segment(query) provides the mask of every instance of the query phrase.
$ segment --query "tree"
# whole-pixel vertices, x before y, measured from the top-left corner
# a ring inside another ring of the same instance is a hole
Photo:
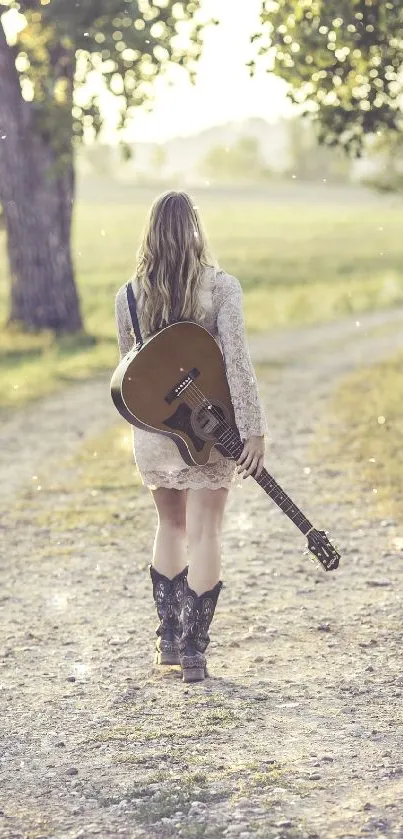
[[[301,180],[310,181],[317,181],[324,180],[332,182],[346,182],[349,176],[350,162],[349,158],[345,155],[340,147],[332,147],[318,143],[317,130],[317,125],[306,118],[297,117],[286,121],[288,139],[292,163],[289,171]]]
[[[367,162],[374,167],[363,178],[364,183],[382,191],[403,191],[403,138],[402,134],[393,133],[376,138],[368,152]]]
[[[51,328],[58,332],[79,330],[82,324],[71,253],[71,228],[74,199],[74,150],[86,133],[99,134],[103,123],[102,98],[89,82],[91,72],[103,78],[105,91],[119,98],[121,105],[120,128],[125,126],[135,107],[150,100],[154,80],[172,62],[184,66],[193,77],[202,46],[202,25],[196,20],[201,0],[56,0],[0,0],[0,198],[6,223],[11,284],[11,302],[10,321],[16,321],[31,329]],[[12,14],[21,26],[16,39],[6,38],[4,25]]]
[[[255,181],[268,175],[268,170],[261,152],[259,141],[255,137],[246,135],[238,138],[232,146],[217,146],[210,149],[201,164],[201,172],[216,181],[239,180]]]
[[[163,172],[166,166],[167,162],[167,153],[166,148],[162,145],[158,145],[154,147],[152,154],[150,163],[152,167],[153,173],[157,179],[162,178]]]
[[[107,176],[111,177],[115,172],[116,167],[115,148],[108,144],[99,142],[88,144],[83,144],[76,155],[76,171],[80,172],[80,167],[90,173],[99,176]]]
[[[321,141],[333,145],[339,144],[353,153],[360,155],[366,135],[400,131],[403,126],[403,116],[401,107],[403,88],[403,5],[401,0],[264,0],[261,13],[262,31],[252,37],[258,46],[257,55],[270,57],[272,61],[271,69],[290,85],[288,94],[292,101],[305,107],[304,112],[309,113],[318,120],[320,128],[319,137]],[[253,73],[255,60],[250,65]]]

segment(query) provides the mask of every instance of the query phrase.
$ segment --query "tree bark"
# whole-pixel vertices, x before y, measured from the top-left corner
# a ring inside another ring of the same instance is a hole
[[[28,329],[50,328],[58,332],[75,332],[82,328],[80,307],[74,279],[74,270],[71,252],[71,227],[74,198],[74,169],[70,138],[66,138],[66,146],[71,148],[62,169],[56,151],[52,148],[51,137],[47,139],[35,129],[34,105],[24,101],[15,64],[14,49],[7,44],[3,28],[0,20],[0,197],[6,225],[11,286],[10,322],[18,322]]]

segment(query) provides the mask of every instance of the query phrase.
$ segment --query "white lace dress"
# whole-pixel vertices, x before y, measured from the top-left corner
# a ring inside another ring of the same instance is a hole
[[[245,333],[242,300],[242,290],[238,279],[220,270],[206,267],[201,296],[205,317],[201,324],[216,338],[223,354],[238,429],[243,440],[253,435],[264,435],[267,431],[266,421],[250,356]],[[235,474],[235,463],[213,449],[208,464],[204,466],[188,466],[183,460],[175,443],[165,435],[133,428],[134,457],[143,483],[151,489],[162,487],[181,489],[190,489],[230,487]],[[116,297],[116,322],[121,358],[132,348],[134,341],[133,329],[126,294],[126,287],[122,285]],[[141,324],[141,294],[133,281],[139,319]]]

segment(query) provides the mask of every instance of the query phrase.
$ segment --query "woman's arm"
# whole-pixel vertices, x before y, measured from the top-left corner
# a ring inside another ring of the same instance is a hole
[[[134,343],[133,330],[126,297],[126,288],[122,286],[117,295],[115,301],[115,317],[120,356],[122,359],[132,348]]]
[[[238,279],[226,275],[229,282],[218,310],[217,319],[218,336],[221,343],[235,416],[235,420],[241,437],[246,443],[242,455],[238,462],[242,464],[242,469],[247,469],[247,474],[251,474],[259,464],[259,474],[263,465],[264,435],[268,430],[264,411],[260,397],[255,373],[250,356],[245,331],[243,311],[242,290]]]

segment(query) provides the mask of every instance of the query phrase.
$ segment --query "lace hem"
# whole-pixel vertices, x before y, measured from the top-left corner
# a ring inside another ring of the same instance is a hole
[[[152,490],[162,487],[176,489],[201,489],[206,488],[210,489],[229,488],[233,485],[233,481],[236,470],[235,464],[230,461],[225,461],[225,468],[217,469],[214,463],[215,469],[210,471],[208,466],[202,467],[191,467],[187,469],[171,473],[164,471],[153,471],[149,470],[140,472],[143,484]]]

